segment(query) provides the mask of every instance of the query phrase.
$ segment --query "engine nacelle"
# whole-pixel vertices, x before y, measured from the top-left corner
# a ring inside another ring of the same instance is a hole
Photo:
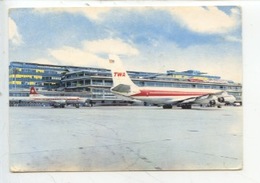
[[[225,98],[223,97],[218,97],[218,102],[223,103],[225,102]]]
[[[220,108],[225,105],[225,103],[221,103],[217,100],[219,99],[213,99],[209,101],[208,106],[211,107],[216,107]]]
[[[216,104],[216,100],[212,99],[214,100],[210,100],[209,102],[210,106],[215,106]]]
[[[217,101],[221,103],[234,103],[236,100],[234,96],[232,95],[228,95],[224,96],[218,97]]]

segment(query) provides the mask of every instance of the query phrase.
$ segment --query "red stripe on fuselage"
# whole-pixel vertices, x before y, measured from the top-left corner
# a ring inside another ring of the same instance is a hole
[[[211,94],[208,92],[198,92],[190,91],[192,92],[184,91],[171,91],[155,90],[140,90],[140,93],[132,95],[133,97],[138,96],[157,96],[161,97],[162,96],[199,96],[207,94]]]

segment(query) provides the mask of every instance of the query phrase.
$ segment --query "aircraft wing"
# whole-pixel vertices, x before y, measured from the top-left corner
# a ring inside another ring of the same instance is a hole
[[[217,93],[211,94],[207,94],[196,97],[189,98],[182,101],[181,103],[184,104],[191,104],[195,103],[199,101],[208,101],[214,98],[214,99],[218,96],[222,94],[224,92],[219,92]]]
[[[225,91],[221,91],[215,93],[202,95],[200,96],[187,98],[182,100],[174,101],[169,101],[168,104],[180,106],[185,105],[189,105],[198,104],[214,106],[215,105],[222,105],[226,103],[232,103],[235,101],[235,97],[231,95],[228,95]]]

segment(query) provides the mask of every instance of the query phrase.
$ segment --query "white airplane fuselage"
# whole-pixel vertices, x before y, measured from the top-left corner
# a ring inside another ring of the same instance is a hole
[[[78,97],[59,97],[43,96],[34,96],[30,95],[30,99],[34,101],[47,102],[52,102],[50,101],[58,102],[62,102],[66,101],[73,102],[73,101],[78,102],[82,99]]]
[[[139,92],[135,94],[129,95],[129,97],[149,103],[154,104],[158,104],[160,105],[172,103],[178,101],[185,100],[191,98],[207,95],[219,92],[221,92],[220,90],[206,89],[185,88],[181,88],[157,87],[139,87],[140,91]]]
[[[127,93],[113,92],[116,94],[125,96],[134,99],[146,102],[152,104],[156,104],[161,105],[173,103],[179,101],[186,100],[190,98],[198,97],[206,95],[205,96],[205,100],[209,100],[207,95],[223,92],[221,90],[207,89],[186,88],[180,88],[160,87],[139,87],[139,91],[135,91],[134,93]],[[200,104],[199,103],[198,100],[196,103]]]
[[[34,87],[31,87],[30,91],[29,100],[36,102],[47,103],[55,107],[64,107],[66,105],[71,104],[75,104],[77,108],[80,104],[84,104],[85,103],[85,99],[83,98],[73,96],[69,97],[65,96],[47,96],[40,94],[38,94]]]

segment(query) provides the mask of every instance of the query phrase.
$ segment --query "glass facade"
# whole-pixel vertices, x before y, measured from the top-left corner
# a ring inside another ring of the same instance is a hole
[[[33,86],[40,88],[44,90],[49,90],[54,89],[59,87],[62,75],[66,70],[67,69],[62,67],[56,66],[52,66],[37,64],[29,63],[15,62],[11,62],[9,68],[9,88],[10,90],[23,89],[27,89]]]

